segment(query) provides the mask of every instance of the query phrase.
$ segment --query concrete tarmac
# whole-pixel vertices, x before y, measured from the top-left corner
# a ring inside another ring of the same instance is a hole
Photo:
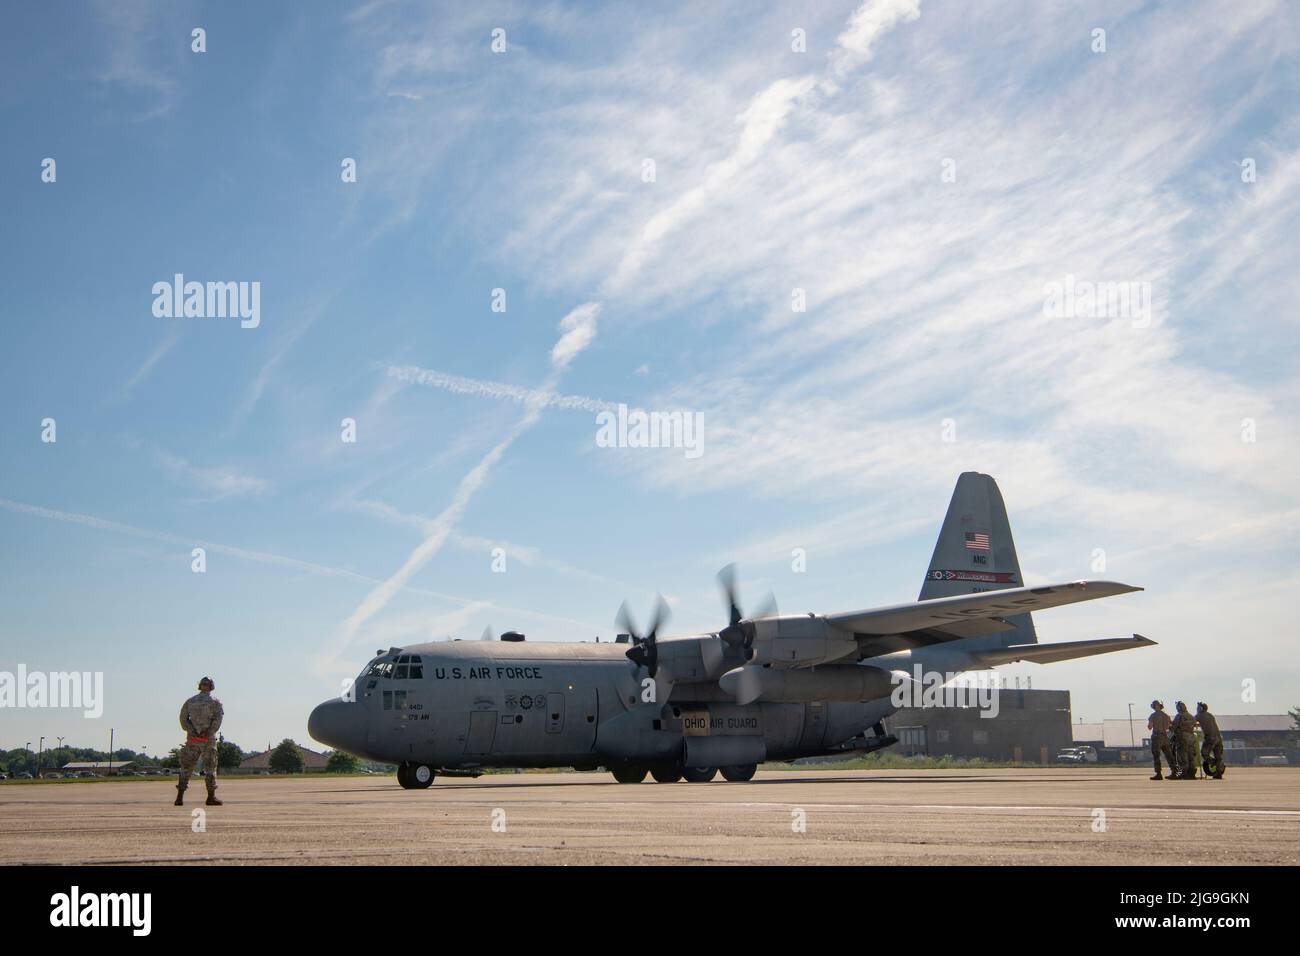
[[[764,771],[748,783],[617,784],[606,773],[498,774],[472,779],[439,778],[429,790],[402,790],[393,777],[228,778],[220,783],[223,807],[205,808],[202,781],[192,782],[184,809],[173,807],[174,782],[158,780],[0,784],[0,864],[403,864],[407,865],[648,864],[1150,864],[1288,864],[1300,863],[1300,770],[1292,768],[1232,768],[1223,781],[1149,781],[1147,770],[1130,768],[876,771]]]

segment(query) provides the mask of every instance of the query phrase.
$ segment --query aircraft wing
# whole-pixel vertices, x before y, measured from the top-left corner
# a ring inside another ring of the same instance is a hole
[[[937,632],[936,640],[954,640],[984,631],[1001,630],[1000,623],[1004,617],[1142,590],[1138,587],[1107,581],[1079,581],[1040,587],[1019,587],[944,597],[868,610],[830,614],[825,618],[830,624],[858,635],[899,635],[917,631]]]
[[[1057,662],[1139,647],[1155,646],[1157,642],[1136,634],[1129,638],[1114,638],[1043,644],[1014,645],[1003,648],[972,652],[972,656],[982,664],[992,667],[1019,661],[1024,661],[1043,664]]]

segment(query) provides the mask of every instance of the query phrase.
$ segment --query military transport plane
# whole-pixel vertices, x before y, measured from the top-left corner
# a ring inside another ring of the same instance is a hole
[[[406,788],[427,788],[437,774],[474,775],[487,767],[605,767],[619,783],[641,782],[648,773],[658,782],[750,779],[762,761],[870,752],[898,742],[884,727],[895,685],[914,678],[914,669],[952,673],[987,669],[1015,661],[1050,663],[1155,644],[1140,636],[1039,645],[1030,612],[1140,590],[1114,581],[1083,581],[1039,587],[1024,587],[1001,494],[991,476],[972,472],[960,475],[917,602],[832,614],[742,614],[731,567],[719,574],[730,618],[717,632],[658,639],[667,610],[661,599],[649,631],[640,634],[624,608],[618,618],[625,632],[616,643],[527,643],[519,633],[507,632],[500,640],[427,643],[378,653],[343,697],[320,704],[310,715],[309,734],[323,743],[369,759],[397,763],[399,783]]]

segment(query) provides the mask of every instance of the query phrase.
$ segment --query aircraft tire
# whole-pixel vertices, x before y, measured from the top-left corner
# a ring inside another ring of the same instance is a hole
[[[635,784],[643,781],[647,773],[647,768],[643,766],[623,766],[621,767],[613,767],[609,769],[616,781],[621,784]]]
[[[685,780],[690,783],[703,783],[712,781],[718,773],[718,768],[699,768],[687,767],[683,768],[682,775]]]
[[[668,766],[664,767],[655,767],[650,770],[651,775],[657,783],[676,783],[682,779],[683,773],[681,768],[673,766]]]
[[[421,764],[416,765],[408,764],[401,764],[398,768],[398,782],[404,789],[427,789],[432,783],[435,777],[434,768]]]
[[[720,768],[724,779],[731,782],[746,782],[752,779],[757,771],[757,764],[746,764]]]

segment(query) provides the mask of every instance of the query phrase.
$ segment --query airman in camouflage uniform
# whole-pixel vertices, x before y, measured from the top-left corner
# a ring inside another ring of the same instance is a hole
[[[203,677],[198,684],[199,693],[189,698],[180,709],[180,724],[186,735],[186,741],[180,752],[180,773],[174,806],[182,806],[184,793],[197,763],[202,758],[207,794],[206,805],[219,806],[223,804],[216,796],[216,780],[217,756],[216,735],[222,723],[224,713],[221,703],[209,693],[216,687],[210,677]]]
[[[1198,702],[1195,720],[1201,728],[1203,736],[1201,755],[1204,769],[1207,775],[1215,779],[1221,779],[1224,773],[1223,750],[1223,740],[1216,719],[1210,712],[1205,702]]]
[[[1150,733],[1150,744],[1154,765],[1154,775],[1149,779],[1156,780],[1164,779],[1162,770],[1161,755],[1163,754],[1169,765],[1171,778],[1176,775],[1177,765],[1173,749],[1169,739],[1169,731],[1173,721],[1164,711],[1164,704],[1158,700],[1153,700],[1151,704],[1152,712],[1148,720],[1148,729]]]
[[[1175,747],[1178,764],[1178,770],[1174,779],[1196,779],[1198,762],[1195,735],[1197,724],[1196,719],[1190,714],[1185,703],[1178,701],[1176,705],[1177,713],[1173,720],[1172,727],[1175,737]]]

